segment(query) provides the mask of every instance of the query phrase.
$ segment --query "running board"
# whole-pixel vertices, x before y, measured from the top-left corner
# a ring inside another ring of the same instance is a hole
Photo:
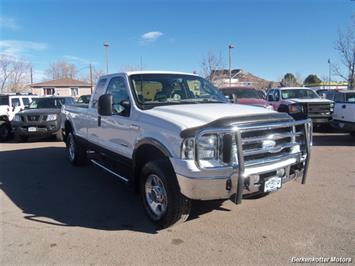
[[[128,179],[118,174],[106,167],[96,161],[92,159],[90,161],[96,165],[100,167],[113,175],[117,177],[126,182],[128,182]]]

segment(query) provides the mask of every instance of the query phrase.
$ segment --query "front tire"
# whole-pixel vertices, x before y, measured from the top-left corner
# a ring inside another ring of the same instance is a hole
[[[86,162],[86,151],[84,147],[78,143],[73,133],[71,131],[68,135],[66,143],[67,145],[67,149],[69,161],[74,165],[77,166],[84,165]]]
[[[10,126],[6,123],[4,123],[0,125],[0,141],[5,141],[9,139],[11,130]]]
[[[180,193],[179,186],[174,172],[168,160],[166,159],[159,159],[148,163],[142,168],[140,179],[140,191],[144,206],[150,219],[161,228],[166,228],[180,222],[186,221],[189,215],[191,207],[191,200],[188,199]]]

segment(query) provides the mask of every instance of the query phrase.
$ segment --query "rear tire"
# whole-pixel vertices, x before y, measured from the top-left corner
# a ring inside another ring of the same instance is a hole
[[[10,137],[11,130],[9,125],[8,123],[4,123],[0,125],[0,141],[5,141],[9,139]]]
[[[15,141],[18,142],[27,142],[28,140],[28,136],[23,136],[15,133]]]
[[[180,222],[184,222],[188,219],[191,208],[191,200],[180,193],[179,186],[174,172],[168,160],[166,159],[159,159],[147,163],[142,169],[140,177],[140,190],[143,203],[148,215],[153,222],[161,228],[166,228]]]
[[[69,161],[75,166],[77,166],[84,165],[86,162],[86,149],[81,145],[80,145],[76,139],[76,138],[72,132],[71,131],[68,135],[66,143]]]

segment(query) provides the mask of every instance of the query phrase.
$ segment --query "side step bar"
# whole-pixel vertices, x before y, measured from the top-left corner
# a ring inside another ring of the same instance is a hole
[[[90,159],[91,162],[103,169],[115,176],[126,182],[128,182],[128,179],[116,173],[103,165],[92,159]]]

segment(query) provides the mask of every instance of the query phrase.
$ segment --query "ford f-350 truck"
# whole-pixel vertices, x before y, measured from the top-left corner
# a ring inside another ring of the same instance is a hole
[[[265,108],[228,103],[223,94],[204,79],[196,75],[173,72],[151,72],[141,71],[107,75],[100,78],[88,105],[66,106],[62,111],[65,118],[63,129],[70,162],[77,166],[89,161],[128,183],[140,193],[145,208],[150,218],[159,226],[164,228],[188,218],[192,200],[232,199],[236,203],[241,203],[243,196],[268,193],[279,189],[288,181],[294,179],[305,183],[309,164],[312,133],[312,120],[296,121],[286,113],[279,113]]]

